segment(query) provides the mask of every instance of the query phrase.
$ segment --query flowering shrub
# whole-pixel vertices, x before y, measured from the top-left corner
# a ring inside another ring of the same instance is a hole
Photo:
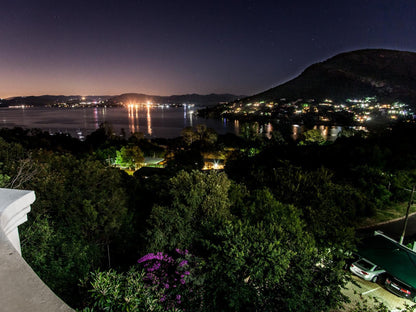
[[[151,287],[155,287],[162,295],[160,300],[167,309],[176,310],[179,306],[183,306],[183,301],[189,299],[187,295],[195,290],[192,289],[193,280],[191,277],[191,270],[195,270],[195,264],[196,262],[193,256],[189,254],[188,250],[184,250],[176,249],[174,256],[170,256],[161,252],[155,253],[149,253],[138,260],[138,263],[143,265],[146,273],[143,280]]]
[[[86,302],[88,306],[84,308],[83,312],[96,311],[138,311],[171,312],[197,311],[201,304],[201,300],[198,289],[200,282],[192,276],[197,268],[197,261],[189,252],[177,249],[173,257],[161,252],[148,254],[138,260],[139,265],[143,268],[133,267],[127,272],[118,274],[115,270],[91,272],[88,279],[81,281],[81,287],[92,287],[89,291],[90,295]]]

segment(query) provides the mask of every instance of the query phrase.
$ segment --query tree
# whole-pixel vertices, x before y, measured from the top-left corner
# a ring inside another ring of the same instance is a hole
[[[166,168],[171,171],[176,172],[183,170],[189,171],[196,170],[200,170],[203,168],[204,164],[203,158],[200,151],[196,149],[189,150],[181,150],[177,151],[173,154],[167,155],[167,164]]]
[[[183,139],[186,144],[186,145],[190,146],[193,143],[199,139],[199,137],[195,131],[193,127],[187,126],[189,127],[184,128],[181,133]]]
[[[203,142],[204,145],[213,145],[217,140],[217,133],[211,128],[207,128],[206,125],[201,124],[196,126],[195,131],[198,136],[200,141]]]
[[[97,308],[101,311],[173,311],[177,312],[184,311],[193,311],[195,307],[201,306],[200,286],[198,278],[192,277],[198,269],[198,260],[186,250],[182,250],[176,249],[171,255],[160,252],[147,254],[138,260],[138,264],[130,268],[129,272],[123,273],[118,273],[113,270],[102,272],[98,271],[90,273],[89,277],[82,284],[87,289],[90,294],[87,302],[89,307],[93,308]]]
[[[117,154],[115,162],[116,164],[121,166],[122,167],[133,168],[135,169],[139,167],[144,161],[144,157],[142,152],[140,148],[136,145],[130,145],[122,147],[120,151],[117,151]]]
[[[121,228],[125,223],[129,223],[129,215],[126,203],[126,195],[122,186],[122,171],[104,165],[98,161],[86,159],[79,160],[70,155],[58,155],[48,152],[40,152],[34,155],[38,171],[32,180],[26,183],[25,187],[35,191],[37,199],[32,206],[32,210],[28,221],[21,227],[21,235],[24,242],[23,255],[44,281],[59,295],[71,305],[79,305],[78,280],[96,268],[102,266],[109,267],[110,244],[117,240]]]
[[[302,140],[300,143],[300,145],[305,145],[314,144],[321,145],[326,142],[325,141],[324,137],[321,134],[318,129],[310,129],[312,130],[308,130],[303,133],[302,134]]]
[[[30,153],[26,152],[20,144],[12,143],[7,143],[4,139],[0,137],[0,169],[3,173],[0,173],[0,186],[10,188],[21,188],[35,176],[37,172],[37,169],[34,161],[32,158]]]
[[[228,198],[228,191],[230,187],[230,182],[224,173],[213,172],[205,173],[197,171],[187,172],[181,171],[174,177],[170,179],[168,188],[170,194],[171,202],[171,206],[161,206],[157,205],[153,207],[149,222],[148,242],[150,251],[167,251],[177,248],[188,249],[195,243],[197,239],[206,228],[223,220],[230,218],[230,202]]]
[[[182,130],[182,137],[186,145],[190,146],[195,143],[198,142],[201,147],[206,148],[213,145],[217,140],[218,137],[216,132],[211,128],[207,128],[206,125],[201,124],[194,127],[187,127]]]
[[[140,141],[144,139],[144,134],[141,132],[136,132],[132,133],[128,140],[131,143],[135,144],[139,144]]]
[[[240,128],[240,134],[247,142],[251,142],[252,143],[258,141],[260,137],[259,130],[259,124],[256,122],[252,123],[243,123]]]
[[[107,148],[113,145],[119,145],[124,139],[120,137],[115,135],[115,131],[110,123],[104,122],[100,124],[99,128],[87,136],[85,141],[86,145],[92,147],[92,149]]]
[[[205,240],[208,258],[205,263],[204,272],[206,272],[204,286],[204,311],[328,311],[344,302],[345,298],[340,291],[345,282],[341,265],[332,258],[325,249],[321,249],[315,244],[313,236],[306,231],[305,225],[301,219],[301,213],[295,207],[277,202],[268,190],[261,190],[254,193],[241,213],[242,217],[234,221],[226,221],[224,226],[217,230],[212,238]]]
[[[28,224],[21,227],[21,243],[23,256],[33,269],[49,287],[71,306],[78,306],[80,297],[78,287],[79,280],[81,279],[98,266],[99,252],[99,248],[81,236],[71,227],[64,229],[55,221],[49,216],[37,215],[34,220],[29,220]]]

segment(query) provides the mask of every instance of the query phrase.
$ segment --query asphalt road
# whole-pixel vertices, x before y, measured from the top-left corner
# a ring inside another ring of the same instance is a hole
[[[358,230],[358,234],[359,233],[365,236],[371,235],[377,230],[382,231],[386,235],[398,241],[399,241],[402,234],[404,223],[404,218],[393,221],[378,225],[363,229]],[[416,213],[409,216],[404,240],[404,244],[411,243],[416,240]]]

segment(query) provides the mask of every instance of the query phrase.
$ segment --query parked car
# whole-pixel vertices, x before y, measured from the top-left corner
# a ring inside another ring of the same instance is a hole
[[[364,258],[362,258],[357,261],[351,264],[350,269],[351,272],[367,281],[377,282],[381,275],[383,275],[386,271],[379,266]]]
[[[346,270],[348,270],[350,268],[351,264],[357,261],[361,258],[358,253],[354,252],[348,252],[346,255],[345,264],[343,268]]]
[[[385,288],[394,294],[400,297],[406,298],[413,301],[414,302],[416,302],[416,289],[395,278],[391,276],[388,276],[385,281]]]

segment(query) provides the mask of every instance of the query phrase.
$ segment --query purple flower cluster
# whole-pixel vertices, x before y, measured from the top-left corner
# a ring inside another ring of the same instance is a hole
[[[177,256],[174,258],[162,252],[150,253],[144,256],[138,260],[138,263],[143,265],[147,273],[145,277],[146,282],[157,287],[161,290],[162,296],[159,300],[168,308],[175,307],[175,304],[181,304],[183,299],[181,292],[185,291],[187,280],[191,274],[189,270],[189,263],[187,259],[191,256],[187,250],[176,249]]]
[[[181,250],[177,248],[174,250],[179,254],[184,256],[189,254],[189,251],[185,249],[184,251]]]
[[[155,254],[154,253],[150,253],[144,256],[138,260],[138,263],[141,263],[153,260],[165,261],[166,262],[171,263],[175,262],[173,258],[163,254],[162,252],[159,252]]]

